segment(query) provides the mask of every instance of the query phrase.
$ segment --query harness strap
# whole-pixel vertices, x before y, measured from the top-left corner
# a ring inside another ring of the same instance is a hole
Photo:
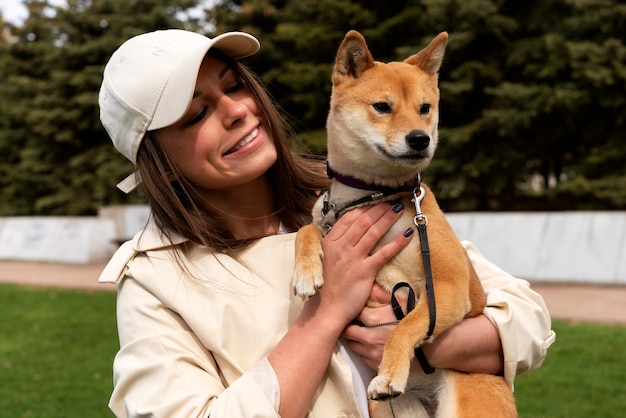
[[[337,209],[334,205],[335,204],[331,205],[329,201],[330,191],[327,191],[324,197],[323,205],[322,210],[322,216],[325,218],[332,208],[334,211],[334,221],[337,221],[342,214],[348,209],[364,204],[372,202],[390,196],[384,193],[380,192],[374,193],[353,201],[347,204],[342,208]]]

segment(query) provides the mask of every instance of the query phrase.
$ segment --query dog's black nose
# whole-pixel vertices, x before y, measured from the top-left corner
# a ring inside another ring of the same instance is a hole
[[[407,134],[406,139],[408,145],[412,148],[417,151],[422,151],[428,147],[430,142],[430,137],[425,131],[421,130],[413,130]]]

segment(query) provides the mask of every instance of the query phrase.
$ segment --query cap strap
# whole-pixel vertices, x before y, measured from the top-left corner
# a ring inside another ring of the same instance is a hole
[[[141,183],[141,179],[139,173],[135,171],[128,176],[120,182],[115,186],[122,191],[127,194],[133,190]]]

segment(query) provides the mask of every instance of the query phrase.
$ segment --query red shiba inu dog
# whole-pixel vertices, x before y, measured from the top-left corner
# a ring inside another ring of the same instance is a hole
[[[377,375],[368,387],[370,415],[375,418],[386,417],[517,417],[515,399],[502,377],[483,374],[469,374],[444,369],[428,370],[427,360],[421,366],[430,373],[410,372],[411,361],[424,343],[432,342],[443,332],[464,318],[480,314],[485,306],[484,291],[467,255],[449,225],[429,188],[421,182],[421,173],[430,163],[438,143],[438,72],[444,55],[448,34],[441,33],[423,50],[401,62],[380,63],[374,60],[361,34],[350,30],[339,47],[332,76],[333,85],[327,126],[329,175],[333,178],[332,186],[318,201],[313,211],[314,223],[299,230],[296,240],[296,265],[293,279],[295,293],[305,298],[313,296],[323,283],[321,239],[342,213],[361,205],[401,199],[405,212],[378,245],[383,244],[414,223],[418,230],[428,227],[428,239],[415,239],[379,271],[376,281],[391,293],[398,283],[407,284],[416,298],[415,305],[389,336]]]

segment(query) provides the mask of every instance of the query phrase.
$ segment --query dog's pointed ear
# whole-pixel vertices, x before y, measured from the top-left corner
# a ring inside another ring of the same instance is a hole
[[[361,34],[355,30],[351,30],[345,36],[338,50],[333,71],[333,82],[337,76],[343,77],[347,76],[358,79],[363,72],[374,64],[374,60],[366,44],[365,40]]]
[[[445,51],[448,36],[447,32],[442,32],[431,41],[428,46],[418,53],[406,59],[404,62],[413,65],[420,67],[430,75],[436,75],[441,67]]]

